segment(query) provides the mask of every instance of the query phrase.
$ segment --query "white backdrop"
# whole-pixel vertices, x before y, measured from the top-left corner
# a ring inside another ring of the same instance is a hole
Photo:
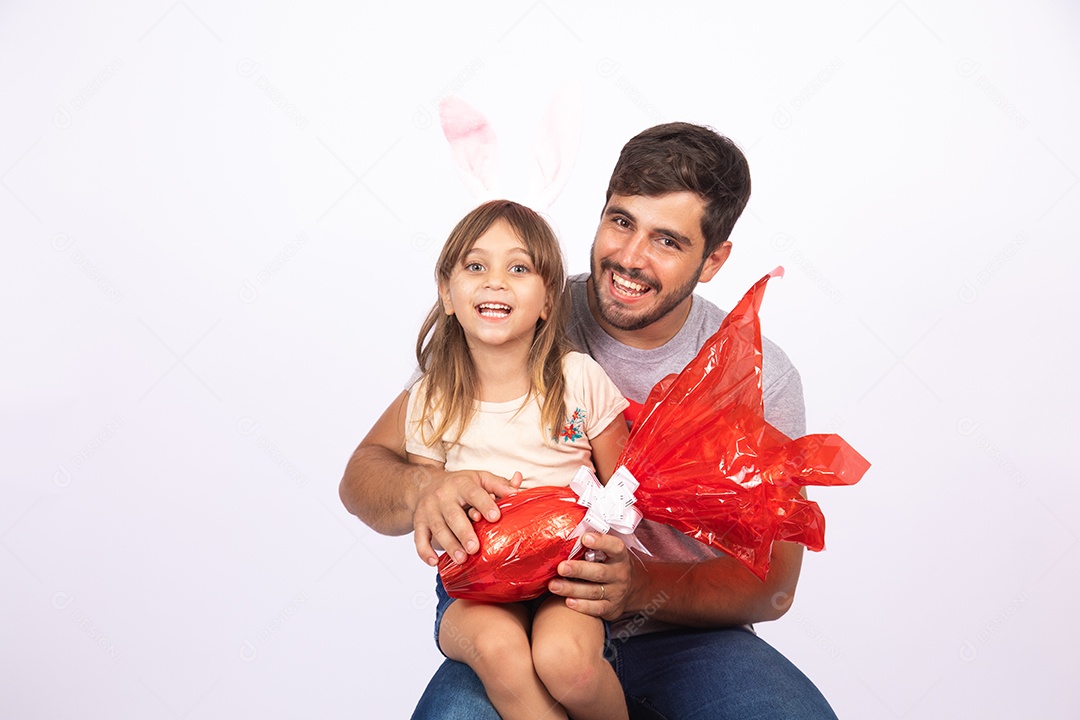
[[[583,271],[609,173],[622,143],[649,124],[678,119],[710,124],[739,142],[751,161],[755,195],[735,231],[733,259],[701,293],[725,307],[777,263],[789,274],[769,287],[762,323],[802,370],[811,432],[838,431],[875,464],[860,486],[814,492],[829,520],[828,551],[808,556],[793,611],[759,630],[818,684],[843,718],[1068,718],[1080,715],[1075,656],[1080,525],[1071,454],[1080,395],[1068,358],[1075,350],[1077,301],[1068,284],[1080,260],[1079,11],[1068,2],[1003,3],[831,2],[825,8],[667,3],[494,3],[466,14],[445,4],[154,2],[0,4],[0,185],[2,388],[0,523],[0,715],[23,718],[405,718],[440,658],[431,639],[432,572],[415,557],[410,539],[378,537],[340,507],[336,487],[349,452],[408,377],[419,319],[434,298],[431,272],[442,238],[471,205],[434,118],[438,99],[456,93],[486,112],[499,132],[509,176],[524,168],[533,131],[550,97],[568,80],[584,89],[583,147],[567,189],[548,212],[564,240],[572,271]]]

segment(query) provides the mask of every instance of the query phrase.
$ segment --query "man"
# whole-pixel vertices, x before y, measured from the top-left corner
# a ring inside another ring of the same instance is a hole
[[[605,562],[564,561],[549,588],[575,610],[612,621],[608,651],[635,713],[657,711],[666,718],[835,718],[826,701],[804,674],[753,633],[750,623],[780,618],[791,604],[800,572],[803,547],[786,542],[774,545],[768,579],[760,581],[737,561],[665,526],[643,521],[636,533],[653,557],[630,554],[617,537],[586,534],[584,544],[607,555]],[[727,260],[731,249],[729,235],[750,196],[750,176],[745,157],[731,141],[704,127],[673,122],[648,129],[626,144],[613,172],[591,254],[591,274],[571,278],[571,341],[598,361],[632,403],[642,403],[653,385],[666,375],[680,371],[718,327],[725,313],[693,293],[697,283],[711,280]],[[388,534],[413,532],[418,554],[435,565],[434,542],[459,560],[479,549],[468,514],[498,519],[494,500],[514,490],[506,480],[480,471],[446,473],[413,467],[403,461],[405,392],[382,415],[350,460],[340,488],[344,505],[377,531]],[[496,718],[473,671],[448,659],[438,671],[417,707],[415,718]],[[763,391],[766,420],[792,438],[805,434],[801,379],[781,349],[765,339],[763,343]]]

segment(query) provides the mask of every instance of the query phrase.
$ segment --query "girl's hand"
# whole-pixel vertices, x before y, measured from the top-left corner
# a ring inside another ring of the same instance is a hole
[[[482,517],[494,522],[501,516],[495,501],[517,490],[521,482],[521,474],[516,472],[511,481],[488,472],[467,470],[450,472],[431,466],[421,468],[427,475],[419,484],[416,508],[413,516],[414,540],[419,557],[433,567],[439,562],[435,547],[446,550],[457,563],[465,562],[467,555],[478,551],[479,544],[470,519]]]
[[[471,520],[474,524],[484,518],[482,513],[474,507],[468,507],[467,512]],[[515,472],[509,481],[514,488],[520,488],[520,485],[523,480],[523,475],[519,472]],[[499,499],[494,494],[490,494],[493,501],[497,501]]]

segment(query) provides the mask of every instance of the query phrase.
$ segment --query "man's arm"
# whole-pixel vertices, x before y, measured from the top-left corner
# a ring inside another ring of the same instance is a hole
[[[404,431],[405,411],[408,398],[407,392],[403,392],[388,407],[360,443],[349,460],[339,487],[339,495],[346,509],[379,533],[390,535],[403,535],[413,530],[413,515],[423,475],[415,470],[406,460]]]
[[[621,540],[612,536],[589,533],[582,539],[585,546],[602,550],[609,557],[602,563],[571,561],[561,563],[558,570],[564,579],[552,581],[548,589],[568,598],[567,605],[581,612],[613,620],[627,613],[647,613],[650,618],[685,626],[712,627],[735,626],[778,619],[791,607],[801,568],[803,547],[797,543],[775,542],[767,579],[762,581],[735,559],[725,556],[703,562],[685,563],[662,562],[630,554]]]
[[[405,420],[409,393],[403,392],[392,402],[352,454],[339,487],[339,494],[345,508],[379,533],[398,536],[413,531],[418,555],[432,566],[438,562],[435,546],[443,548],[459,562],[465,560],[465,553],[477,552],[478,543],[467,512],[471,507],[493,521],[498,519],[499,511],[492,496],[501,497],[516,489],[511,482],[490,473],[475,471],[448,472],[437,466],[408,463],[405,448]]]

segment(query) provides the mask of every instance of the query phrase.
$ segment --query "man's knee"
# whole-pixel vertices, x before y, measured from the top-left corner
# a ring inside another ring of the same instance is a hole
[[[498,720],[498,715],[493,708],[477,675],[470,667],[463,663],[447,659],[432,678],[419,701],[412,716],[412,720]]]

